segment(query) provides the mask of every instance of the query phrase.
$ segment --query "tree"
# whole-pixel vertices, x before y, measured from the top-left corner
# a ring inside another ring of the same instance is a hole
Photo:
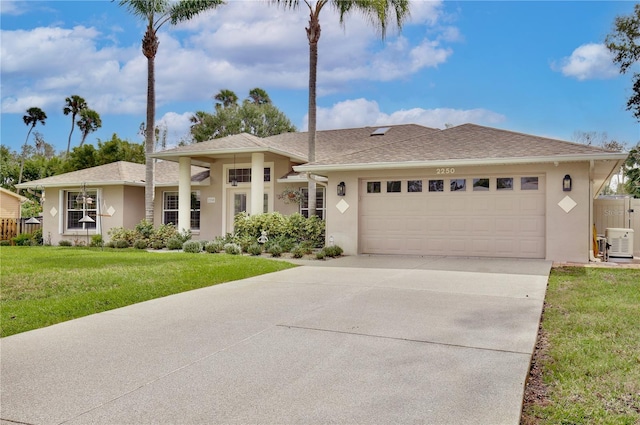
[[[328,4],[339,12],[340,23],[344,24],[345,17],[352,11],[360,12],[373,23],[380,32],[382,38],[384,39],[391,15],[393,15],[398,28],[401,28],[405,18],[409,16],[409,0],[303,0],[310,12],[309,26],[305,28],[309,45],[309,79],[308,124],[308,162],[315,162],[316,120],[316,92],[317,78],[318,44],[321,35],[320,14],[323,8]],[[309,184],[308,188],[309,198],[309,217],[316,214],[316,201],[315,197],[316,187],[315,181],[309,176]],[[301,0],[271,0],[289,9],[298,9]]]
[[[297,131],[286,115],[272,104],[266,91],[257,88],[251,90],[248,98],[240,106],[231,104],[224,106],[217,105],[214,114],[198,111],[189,119],[193,124],[191,128],[192,139],[196,142],[202,142],[210,139],[223,137],[244,132],[260,137],[266,137],[287,132]],[[226,92],[233,93],[227,89]]]
[[[638,42],[640,35],[640,4],[635,4],[633,13],[629,16],[619,16],[615,18],[613,32],[606,36],[605,43],[606,47],[614,54],[613,62],[619,66],[621,74],[625,74],[640,58],[640,46]],[[632,94],[627,103],[627,110],[632,111],[635,118],[640,121],[640,74],[635,71],[632,78],[633,84]]]
[[[46,113],[37,107],[32,107],[26,110],[27,114],[23,116],[23,121],[29,128],[25,142],[23,148],[22,158],[18,180],[18,184],[22,182],[23,173],[24,167],[24,162],[26,157],[29,137],[32,131],[38,123],[45,124],[47,117]]]
[[[627,179],[625,183],[625,188],[628,194],[640,199],[640,142],[635,147],[631,149],[628,157],[625,163],[626,169],[627,167],[626,174]]]
[[[249,91],[249,97],[247,100],[257,105],[266,104],[270,104],[272,103],[270,98],[266,91],[260,88],[254,88]]]
[[[75,126],[75,120],[77,115],[82,111],[87,108],[87,104],[84,98],[77,95],[73,95],[65,99],[66,104],[63,110],[64,115],[71,115],[72,126],[68,138],[68,143],[67,147],[66,156],[68,157],[70,149],[71,139]]]
[[[112,139],[104,142],[98,139],[98,148],[91,144],[87,144],[73,148],[65,167],[65,172],[74,171],[106,164],[119,161],[125,161],[143,164],[145,163],[145,149],[143,144],[134,143],[121,139],[114,133]]]
[[[220,103],[216,103],[216,110],[220,108],[228,108],[233,106],[237,106],[238,99],[237,95],[233,91],[226,89],[222,89],[218,94],[214,95],[214,99]]]
[[[96,131],[102,126],[102,122],[99,114],[95,111],[87,108],[88,109],[83,109],[80,113],[80,118],[77,122],[77,124],[82,133],[82,138],[79,146],[83,146],[87,136],[91,133]]]
[[[147,26],[142,41],[142,51],[147,60],[147,105],[145,139],[146,170],[145,175],[145,219],[153,223],[154,215],[154,161],[151,157],[154,151],[155,115],[155,59],[159,46],[158,31],[167,21],[172,25],[189,20],[203,11],[215,8],[223,3],[223,0],[120,0],[119,4],[126,7],[130,13],[144,20]]]

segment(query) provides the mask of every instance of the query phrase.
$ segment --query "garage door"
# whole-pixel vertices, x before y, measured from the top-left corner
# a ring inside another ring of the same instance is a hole
[[[545,258],[545,200],[543,175],[508,176],[459,176],[443,178],[387,179],[363,180],[360,184],[360,249],[361,253],[382,254],[474,256],[529,258]]]

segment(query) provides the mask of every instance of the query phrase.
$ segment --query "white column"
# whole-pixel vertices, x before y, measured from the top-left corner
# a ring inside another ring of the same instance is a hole
[[[179,179],[178,196],[179,200],[178,211],[178,215],[179,231],[183,231],[190,230],[191,202],[191,159],[188,157],[179,157]]]
[[[251,215],[259,214],[263,213],[264,195],[264,153],[252,153],[251,162]]]

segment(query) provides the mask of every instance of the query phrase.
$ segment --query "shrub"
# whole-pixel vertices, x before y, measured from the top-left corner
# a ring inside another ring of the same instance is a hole
[[[33,243],[32,235],[28,233],[22,233],[12,238],[13,243],[17,246],[31,246]]]
[[[132,246],[136,240],[140,238],[134,230],[126,229],[123,227],[114,227],[108,231],[111,241],[113,241],[117,248],[120,240],[126,242],[126,246]],[[119,244],[123,245],[122,243]]]
[[[188,241],[183,243],[182,248],[184,252],[193,253],[200,253],[201,251],[201,245],[199,241]]]
[[[153,232],[149,238],[152,246],[155,242],[159,242],[163,248],[167,246],[168,240],[173,237],[178,236],[178,232],[173,224],[169,223],[170,224],[162,224]]]
[[[160,250],[166,247],[163,241],[159,240],[153,240],[155,241],[151,242],[151,247],[155,250]]]
[[[135,230],[138,235],[142,238],[146,239],[150,239],[153,234],[154,234],[154,230],[153,223],[150,222],[145,219],[144,218],[141,222],[136,225]]]
[[[319,260],[324,260],[326,256],[326,254],[324,250],[323,250],[316,252],[316,258]]]
[[[71,241],[67,240],[60,240],[58,244],[59,246],[66,247],[71,247],[73,245]]]
[[[282,255],[283,251],[283,250],[280,246],[280,245],[273,243],[275,244],[270,245],[268,249],[267,250],[268,253],[272,255],[272,257],[279,257]]]
[[[223,250],[224,248],[224,244],[221,240],[218,240],[207,243],[205,247],[205,251],[209,253],[217,253]]]
[[[104,246],[108,248],[115,248],[115,243],[112,241],[110,241],[104,244]]]
[[[134,242],[133,247],[137,249],[147,249],[148,247],[148,243],[146,239],[139,239]]]
[[[167,249],[172,250],[181,250],[184,242],[180,237],[175,236],[168,239],[166,245]]]
[[[283,252],[288,252],[292,250],[296,244],[296,240],[285,235],[283,234],[278,236],[270,239],[265,245],[265,251],[269,251],[270,247],[274,245],[278,245]]]
[[[293,258],[301,258],[305,255],[311,254],[312,250],[311,249],[308,245],[302,244],[297,244],[291,251]]]
[[[343,249],[336,245],[332,245],[334,246],[328,246],[323,248],[322,250],[328,258],[329,257],[338,257],[343,254]]]
[[[32,239],[35,245],[43,245],[43,233],[42,228],[38,228],[40,229],[36,229],[32,234]]]
[[[114,247],[117,248],[122,249],[127,248],[130,246],[129,242],[125,239],[119,239],[115,241],[114,242]]]
[[[7,240],[1,240],[0,242],[0,246],[11,246],[11,241]]]
[[[101,234],[94,234],[96,235],[92,235],[90,245],[92,247],[102,247],[104,242]]]
[[[238,255],[242,253],[241,246],[235,243],[226,243],[223,248],[225,252],[225,253],[233,255]]]
[[[257,256],[262,254],[262,247],[259,243],[255,242],[248,247],[247,252],[252,255]]]

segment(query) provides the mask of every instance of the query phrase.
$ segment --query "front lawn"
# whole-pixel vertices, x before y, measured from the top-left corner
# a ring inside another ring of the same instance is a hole
[[[192,254],[177,252],[151,252],[135,250],[108,250],[62,247],[0,247],[0,338],[80,317],[172,294],[290,268],[295,266],[285,262],[259,258],[221,254]]]
[[[541,387],[535,397],[526,396],[522,424],[640,424],[640,269],[628,269],[563,267],[552,269],[549,282],[538,349],[534,358],[535,376],[530,376],[530,380],[538,380]]]

